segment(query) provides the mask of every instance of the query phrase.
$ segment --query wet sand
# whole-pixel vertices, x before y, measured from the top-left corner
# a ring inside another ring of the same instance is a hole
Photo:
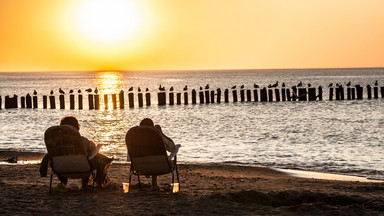
[[[171,175],[164,175],[159,178],[160,191],[154,192],[150,190],[150,178],[142,177],[143,190],[138,190],[137,179],[133,176],[133,186],[130,193],[123,194],[122,183],[128,181],[129,164],[112,164],[109,173],[112,183],[102,190],[98,189],[83,191],[79,190],[81,180],[70,180],[67,192],[54,192],[49,195],[49,177],[40,177],[38,164],[10,165],[2,164],[0,168],[0,215],[384,215],[384,183],[349,181],[340,181],[293,177],[285,173],[265,167],[252,167],[217,164],[179,164],[179,171],[181,182],[181,191],[177,194],[170,195],[169,186],[171,182]],[[33,159],[40,159],[43,155],[33,155],[26,153],[24,155],[20,154],[19,158]],[[15,154],[0,153],[0,160]],[[55,177],[53,187],[59,182]]]

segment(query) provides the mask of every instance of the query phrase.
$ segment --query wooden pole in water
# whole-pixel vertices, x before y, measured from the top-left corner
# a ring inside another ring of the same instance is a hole
[[[122,89],[119,94],[119,105],[120,109],[124,109],[125,107],[124,92]]]
[[[149,92],[147,92],[146,95],[146,106],[151,106],[151,96]]]
[[[51,110],[52,109],[56,109],[55,96],[51,95],[50,97],[49,95],[50,105]]]
[[[26,97],[22,96],[20,98],[21,105],[20,103],[21,107],[20,105],[21,108],[26,108],[25,103],[25,98]]]
[[[356,89],[355,88],[351,88],[351,99],[354,100],[355,100],[356,97],[355,96]]]
[[[166,105],[166,93],[164,92],[159,92],[158,95],[158,105],[161,106]]]
[[[209,96],[209,90],[207,90],[204,92],[205,96],[205,103],[208,104],[210,103],[210,96],[209,98],[210,94]]]
[[[186,106],[189,102],[188,101],[188,92],[184,92],[184,103]]]
[[[180,105],[181,103],[181,93],[177,93],[176,95],[177,101],[177,105]]]
[[[217,103],[221,103],[221,90],[219,87],[217,90]]]
[[[33,108],[36,108],[34,109],[38,108],[38,100],[37,96],[33,96],[32,101],[33,99]]]
[[[47,97],[45,94],[43,97],[43,109],[47,109]]]
[[[96,94],[94,96],[94,109],[99,110],[100,108],[100,95]]]
[[[70,109],[75,109],[75,99],[73,94],[71,94],[70,97]]]
[[[140,93],[138,93],[138,101],[139,107],[143,107],[143,95],[140,91]]]
[[[79,94],[78,97],[78,109],[81,110],[83,109],[83,96]]]
[[[381,93],[381,97],[384,98],[384,87],[380,87]]]
[[[291,99],[292,101],[296,101],[300,95],[299,96],[298,91],[296,87],[294,88],[292,88],[292,93],[293,93],[295,97],[292,97]]]
[[[333,100],[333,96],[334,88],[329,88],[330,92],[329,93],[329,100],[332,101]]]
[[[282,95],[282,100],[283,102],[286,101],[286,89],[284,88],[281,89]]]
[[[171,92],[169,94],[169,105],[174,105],[174,94],[175,93]]]
[[[250,102],[252,101],[251,94],[251,90],[247,89],[246,93],[247,95],[247,101]]]
[[[308,88],[308,100],[311,101],[315,101],[316,99],[316,88],[315,88],[311,87],[313,88]]]
[[[286,91],[287,101],[291,101],[291,98],[290,89],[286,89]]]
[[[227,89],[225,89],[224,94],[224,99],[225,103],[228,103],[229,101],[229,90]]]
[[[0,111],[2,108],[2,97],[0,95]]]
[[[134,108],[134,94],[135,93],[131,92],[127,94],[129,95],[128,96],[129,108]],[[164,94],[164,100],[165,100],[165,92]],[[165,105],[165,101],[164,101],[164,105]],[[161,105],[160,103],[159,105]]]
[[[341,84],[339,87],[340,91],[339,89],[340,96],[340,100],[344,100],[344,89]]]
[[[113,109],[117,109],[117,95],[116,94],[112,94],[112,103]]]
[[[369,85],[367,85],[367,97],[368,99],[372,99],[371,86]]]
[[[275,91],[275,95],[276,101],[280,101],[280,96],[279,89],[276,88]]]
[[[60,105],[60,109],[65,109],[65,100],[64,95],[60,95],[59,97]]]
[[[374,98],[377,99],[378,99],[378,88],[376,85],[374,88]]]
[[[200,104],[203,104],[204,102],[204,94],[201,90],[199,93],[199,98]]]
[[[109,109],[108,96],[108,94],[104,94],[104,104],[105,110]]]
[[[319,86],[318,89],[318,96],[317,96],[319,99],[319,101],[322,101],[323,99],[322,95],[323,91],[322,90],[322,86]]]
[[[193,89],[191,95],[192,93],[192,104],[196,104],[196,101],[197,93],[195,89]]]
[[[94,98],[93,94],[88,94],[89,109],[94,109]]]
[[[299,101],[307,101],[307,92],[306,88],[299,88],[298,90],[299,94],[298,92]]]
[[[347,100],[351,100],[352,96],[351,98],[351,88],[349,87],[347,87]]]
[[[245,102],[245,91],[246,90],[242,89],[240,91],[240,98],[241,102]]]
[[[254,96],[254,101],[257,102],[258,102],[258,93],[257,89],[255,89],[253,90]]]
[[[264,88],[260,90],[260,101],[264,102],[267,101],[267,97],[268,99],[267,94],[267,90],[264,86]]]
[[[233,102],[237,102],[238,100],[237,94],[237,90],[232,90],[233,100]]]
[[[214,103],[215,102],[214,99],[215,92],[213,90],[209,93],[211,93],[210,97],[211,101],[211,103]]]
[[[32,98],[29,93],[28,95],[27,93],[26,98],[26,107],[28,108],[32,108]]]
[[[357,95],[357,99],[359,99],[359,100],[363,99],[363,87],[359,86],[356,87]]]
[[[268,89],[268,101],[273,102],[273,90],[272,89]]]

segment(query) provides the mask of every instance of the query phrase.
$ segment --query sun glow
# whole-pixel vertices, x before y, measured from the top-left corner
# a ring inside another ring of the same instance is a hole
[[[85,0],[78,6],[74,17],[77,29],[87,38],[95,42],[107,44],[115,44],[128,39],[138,31],[140,24],[140,13],[138,7],[130,1],[124,0]]]

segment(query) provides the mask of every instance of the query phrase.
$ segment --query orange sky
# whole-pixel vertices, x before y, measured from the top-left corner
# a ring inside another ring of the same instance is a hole
[[[200,0],[189,1],[182,0],[0,0],[0,71],[128,70],[226,69],[258,68],[312,68],[357,67],[384,67],[384,0]]]

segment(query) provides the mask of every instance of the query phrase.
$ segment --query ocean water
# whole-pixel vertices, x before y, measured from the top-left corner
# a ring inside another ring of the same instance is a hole
[[[141,72],[73,72],[49,73],[0,73],[0,95],[3,99],[3,104],[0,113],[0,150],[15,150],[37,152],[46,152],[43,138],[44,132],[48,127],[58,124],[62,116],[74,115],[79,118],[81,126],[81,134],[98,143],[104,144],[103,153],[116,159],[116,162],[124,162],[126,157],[125,134],[129,128],[138,125],[142,118],[149,117],[162,126],[164,132],[177,143],[182,145],[179,154],[180,162],[227,163],[254,165],[263,165],[280,168],[290,168],[352,175],[380,179],[384,179],[384,102],[383,98],[368,100],[365,92],[363,100],[328,101],[328,85],[337,83],[345,85],[348,81],[365,86],[369,84],[373,86],[377,79],[380,86],[384,86],[384,69],[380,68],[359,69],[254,70],[222,71],[163,71]],[[323,101],[303,102],[251,102],[175,105],[158,106],[156,97],[159,85],[165,86],[167,90],[173,85],[175,92],[182,92],[186,84],[190,90],[209,85],[212,90],[229,88],[235,86],[245,85],[245,89],[253,89],[254,82],[262,87],[276,82],[284,82],[289,88],[301,81],[306,85],[310,83],[316,87],[320,85],[324,88]],[[100,94],[113,94],[125,90],[125,109],[106,109],[102,106],[100,110],[89,110],[84,93],[84,110],[69,110],[69,89],[76,91],[96,87]],[[4,96],[16,94],[21,97],[34,91],[38,91],[39,109],[4,109],[4,100]],[[57,97],[59,88],[66,92],[66,109],[42,109],[42,95],[48,95],[52,89]],[[147,87],[152,96],[152,106],[138,108],[137,91],[138,86],[144,91]],[[129,109],[127,95],[129,87],[134,87],[135,99],[135,108]]]

